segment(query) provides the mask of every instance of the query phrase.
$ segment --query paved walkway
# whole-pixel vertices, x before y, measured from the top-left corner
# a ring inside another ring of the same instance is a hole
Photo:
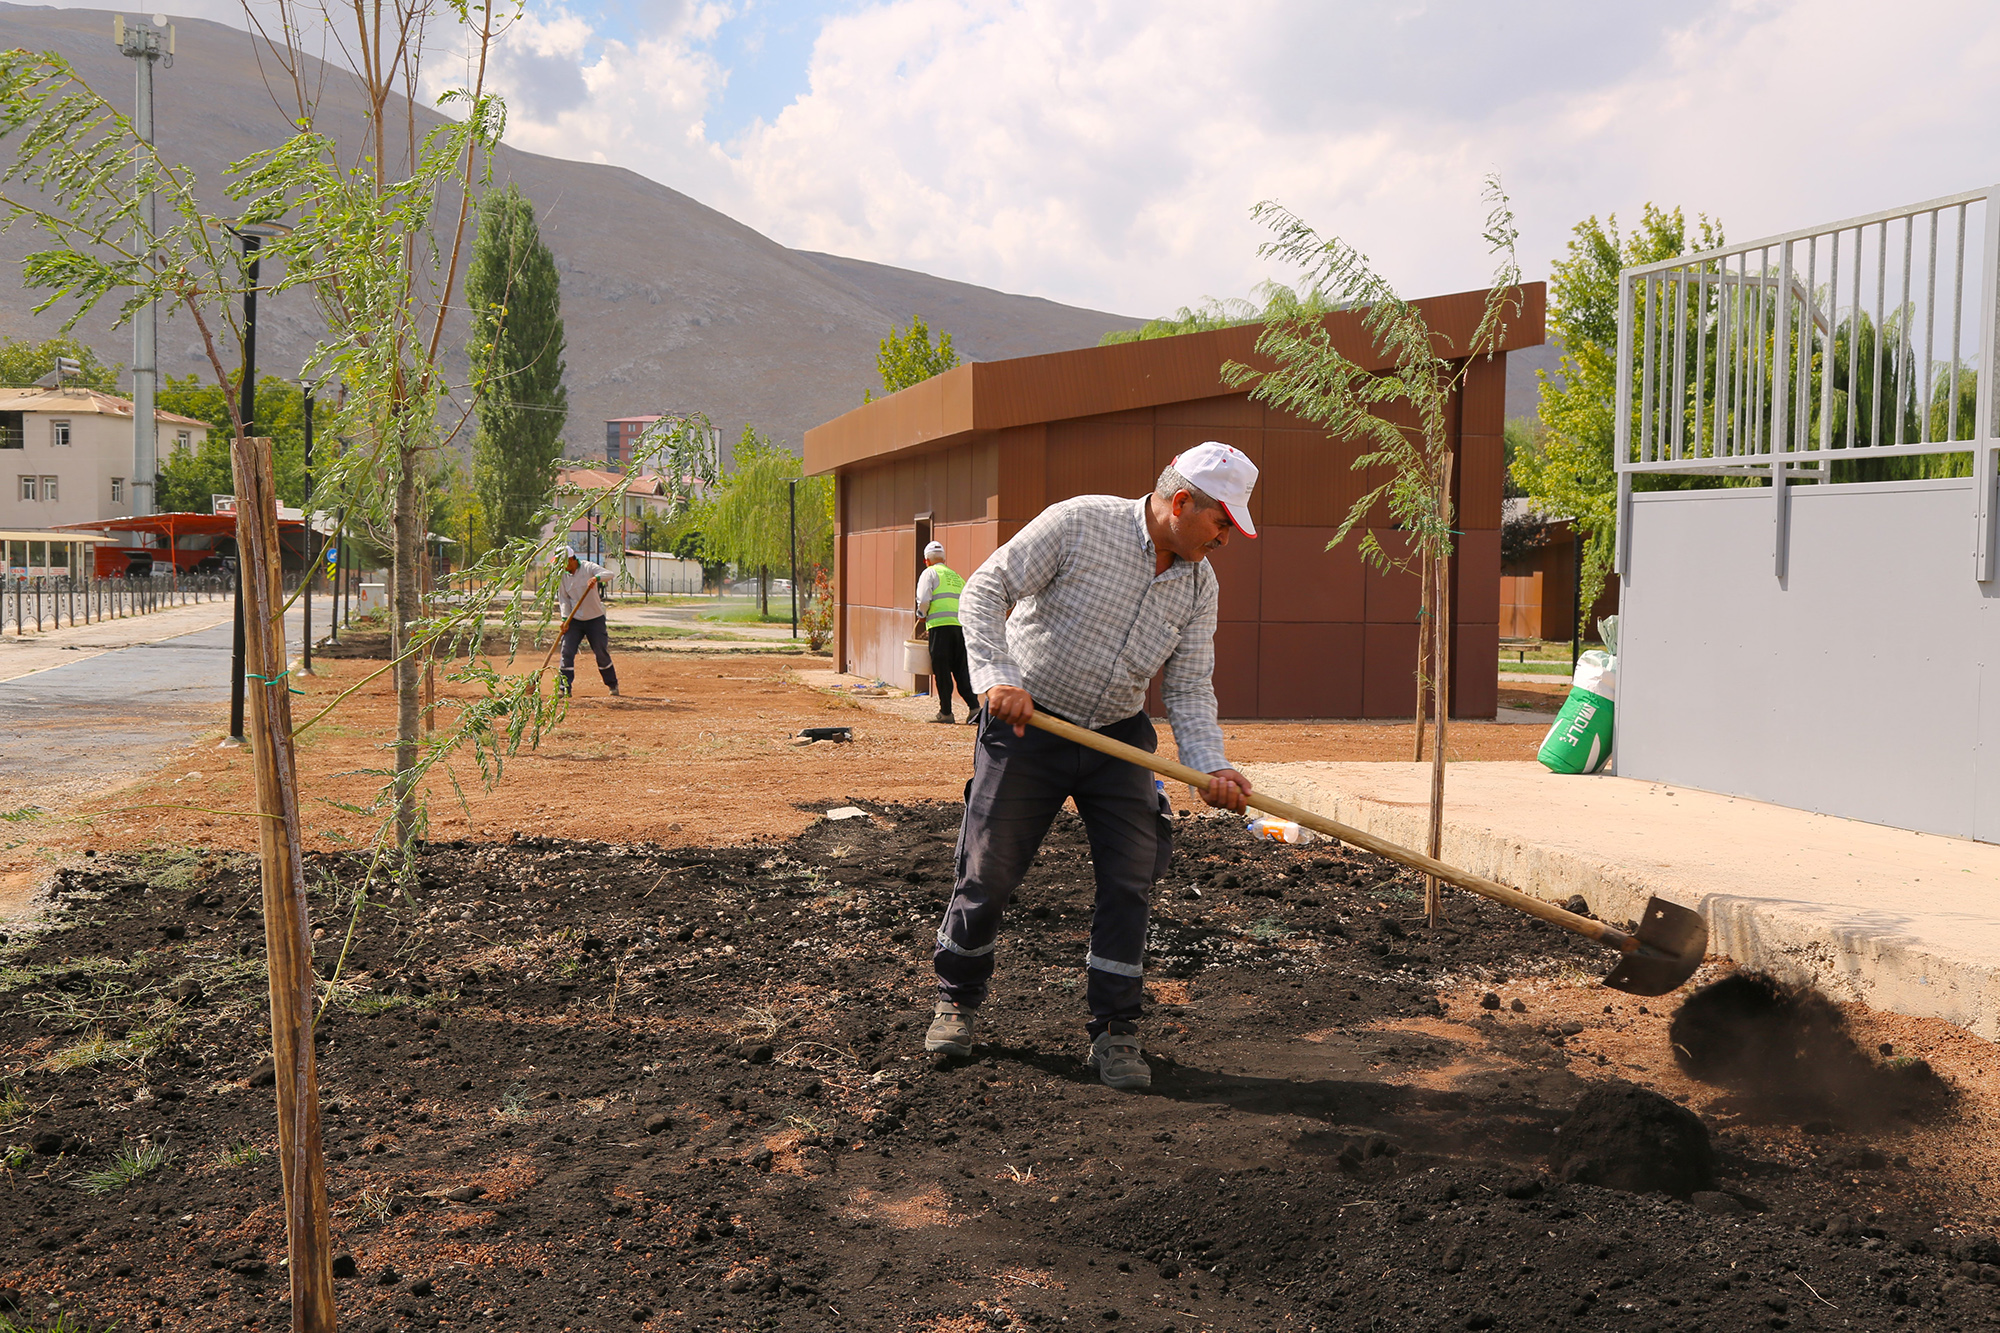
[[[1922,834],[1634,779],[1557,776],[1530,762],[1456,764],[1449,770],[1443,860],[1556,902],[1580,893],[1607,920],[1633,919],[1652,893],[1699,909],[1711,925],[1711,952],[1895,1012],[1943,1018],[1990,1040],[2000,1040],[2000,845]],[[1420,846],[1427,814],[1428,764],[1296,763],[1248,767],[1259,789],[1407,846]]]
[[[209,600],[168,608],[145,615],[124,617],[20,635],[10,633],[0,636],[0,681],[5,681],[127,647],[179,636],[231,621],[234,604],[228,600]]]

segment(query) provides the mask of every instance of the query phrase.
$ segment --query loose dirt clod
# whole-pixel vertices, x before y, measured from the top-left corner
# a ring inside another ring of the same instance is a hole
[[[1551,1155],[1551,1166],[1566,1181],[1642,1193],[1658,1192],[1685,1198],[1714,1184],[1715,1161],[1706,1129],[1694,1113],[1663,1096],[1628,1083],[1612,1082],[1589,1088],[1558,1132],[1558,1147]]]
[[[1669,1031],[1676,1061],[1689,1076],[1738,1091],[1778,1116],[1800,1120],[1827,1114],[1851,1123],[1868,1124],[1938,1110],[1949,1097],[1949,1089],[1921,1059],[1878,1061],[1864,1052],[1850,1034],[1840,1009],[1812,989],[1790,985],[1762,972],[1737,972],[1692,994],[1676,1013]]]

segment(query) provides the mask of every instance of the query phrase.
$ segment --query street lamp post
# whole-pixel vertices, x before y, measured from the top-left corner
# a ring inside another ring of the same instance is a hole
[[[258,255],[262,239],[284,234],[290,229],[278,223],[247,223],[230,229],[241,243],[246,261],[246,284],[243,300],[244,335],[239,413],[244,439],[254,435],[255,417],[256,359],[255,355],[257,296],[260,274]],[[245,640],[243,571],[244,554],[240,540],[237,544],[237,559],[232,658],[230,730],[223,746],[245,745],[244,728],[245,702]]]
[[[313,588],[318,566],[318,554],[315,548],[316,531],[312,511],[314,426],[314,400],[317,383],[307,378],[303,383],[304,429],[304,449],[303,508],[306,523],[302,650],[302,671],[312,675],[313,622],[312,609]]]

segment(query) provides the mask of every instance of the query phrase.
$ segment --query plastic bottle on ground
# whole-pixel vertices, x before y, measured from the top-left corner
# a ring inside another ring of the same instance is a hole
[[[1252,837],[1290,844],[1304,844],[1312,841],[1315,836],[1313,832],[1294,822],[1267,816],[1259,816],[1249,820],[1245,827]]]

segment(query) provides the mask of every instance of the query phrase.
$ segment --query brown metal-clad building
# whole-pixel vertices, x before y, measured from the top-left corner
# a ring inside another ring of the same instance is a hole
[[[967,575],[1047,505],[1080,494],[1141,495],[1178,452],[1212,438],[1244,450],[1262,470],[1251,508],[1260,539],[1237,537],[1211,557],[1221,588],[1215,685],[1222,716],[1239,718],[1408,717],[1414,709],[1417,581],[1413,575],[1379,574],[1362,564],[1354,537],[1329,553],[1324,548],[1352,504],[1376,478],[1351,469],[1358,448],[1222,385],[1219,368],[1230,359],[1255,364],[1256,326],[1243,327],[1055,354],[965,365],[807,431],[804,470],[837,473],[836,652],[841,669],[910,685],[901,647],[914,628],[913,596],[924,543],[939,539],[952,566]],[[1496,708],[1505,363],[1497,356],[1473,360],[1453,411],[1458,458],[1454,486],[1462,535],[1453,564],[1454,716],[1491,716]],[[1465,345],[1480,318],[1483,291],[1427,298],[1418,304],[1447,347]],[[1530,283],[1506,332],[1505,349],[1543,342],[1544,287]],[[1350,312],[1326,321],[1343,351],[1366,367],[1387,368]],[[1378,527],[1377,539],[1393,550],[1399,534]]]

